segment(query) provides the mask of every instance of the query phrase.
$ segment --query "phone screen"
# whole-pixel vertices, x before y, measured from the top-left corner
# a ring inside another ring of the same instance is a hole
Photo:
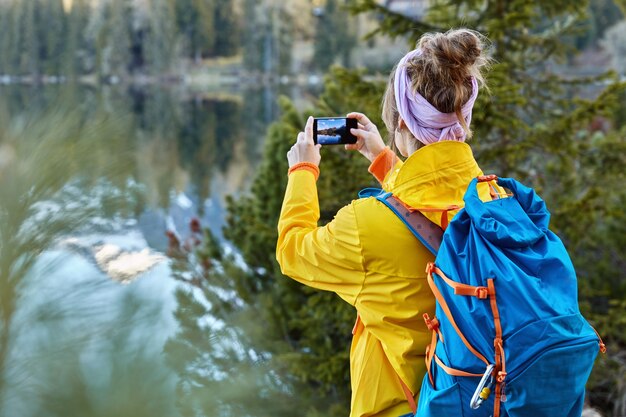
[[[357,119],[353,118],[339,117],[314,118],[314,133],[313,135],[315,144],[328,145],[351,144],[356,143],[357,139],[350,131],[351,128],[357,128]]]

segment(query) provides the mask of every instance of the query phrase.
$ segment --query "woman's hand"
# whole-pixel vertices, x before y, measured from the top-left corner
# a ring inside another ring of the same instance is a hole
[[[356,118],[358,122],[358,129],[351,128],[351,134],[357,137],[357,142],[354,144],[346,144],[344,149],[351,150],[357,150],[367,158],[371,162],[384,150],[386,146],[376,126],[364,114],[356,112],[352,112],[346,115],[350,118]]]
[[[295,165],[302,162],[306,162],[314,164],[318,167],[321,159],[320,150],[321,144],[314,144],[313,135],[313,118],[311,115],[307,120],[304,132],[300,132],[297,137],[297,141],[296,142],[287,153],[287,157],[290,168]]]

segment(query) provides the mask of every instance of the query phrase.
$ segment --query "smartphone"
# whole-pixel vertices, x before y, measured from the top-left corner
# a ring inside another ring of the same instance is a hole
[[[314,118],[313,132],[313,136],[315,144],[328,145],[353,144],[357,142],[357,137],[353,135],[350,131],[351,128],[357,128],[357,118],[335,117],[323,117],[321,118]]]

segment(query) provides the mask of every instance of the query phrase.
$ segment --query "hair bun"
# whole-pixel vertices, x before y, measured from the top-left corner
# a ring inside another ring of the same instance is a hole
[[[475,65],[483,53],[483,43],[479,35],[468,29],[457,29],[442,33],[438,33],[425,35],[421,40],[419,46],[425,54],[429,56],[442,71],[447,70],[451,78],[456,80],[466,78],[472,73],[471,67]]]

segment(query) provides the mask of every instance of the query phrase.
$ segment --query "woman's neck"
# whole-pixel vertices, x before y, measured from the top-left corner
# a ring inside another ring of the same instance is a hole
[[[411,137],[411,139],[407,141],[407,147],[408,155],[410,156],[415,152],[425,146],[425,145],[413,137]]]

